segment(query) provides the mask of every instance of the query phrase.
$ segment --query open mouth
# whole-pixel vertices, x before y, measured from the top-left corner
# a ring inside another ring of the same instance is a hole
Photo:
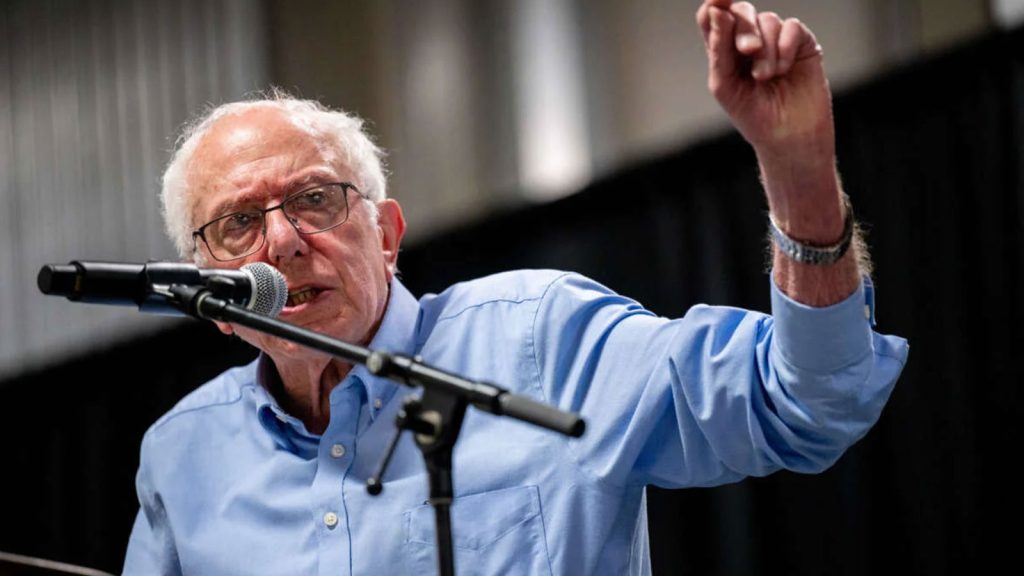
[[[291,307],[297,306],[310,301],[314,299],[323,290],[313,287],[308,287],[289,293],[286,303],[286,306]]]

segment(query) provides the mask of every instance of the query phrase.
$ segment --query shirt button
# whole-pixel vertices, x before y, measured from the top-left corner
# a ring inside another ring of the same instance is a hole
[[[373,402],[373,405],[375,409],[380,409],[382,406],[382,400],[379,398],[375,398]]]
[[[329,512],[324,515],[323,520],[326,526],[330,528],[334,528],[337,524],[339,519],[337,515],[333,512]]]
[[[335,444],[330,448],[331,455],[335,458],[340,458],[344,456],[346,452],[345,447],[341,444]]]

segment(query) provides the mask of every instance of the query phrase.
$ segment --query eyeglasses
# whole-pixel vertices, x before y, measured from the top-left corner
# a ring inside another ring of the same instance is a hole
[[[310,235],[336,228],[347,220],[349,211],[347,198],[349,190],[353,190],[361,196],[359,190],[350,182],[322,184],[294,193],[286,198],[279,204],[265,209],[253,208],[221,216],[205,224],[192,232],[194,249],[198,249],[198,240],[202,239],[212,257],[219,261],[229,261],[243,258],[260,250],[266,240],[266,215],[270,212],[280,209],[299,234]]]

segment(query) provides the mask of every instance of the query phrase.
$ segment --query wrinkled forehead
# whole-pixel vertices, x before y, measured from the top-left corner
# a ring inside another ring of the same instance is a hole
[[[336,147],[331,145],[328,139],[300,123],[294,121],[282,111],[271,108],[258,108],[218,119],[209,128],[198,143],[187,169],[190,211],[193,217],[206,217],[211,205],[226,202],[228,196],[240,194],[247,196],[272,195],[300,181],[312,179],[350,181],[355,177],[344,164]]]
[[[215,121],[199,141],[188,168],[190,187],[208,185],[208,180],[228,179],[234,181],[252,172],[285,171],[292,169],[301,169],[303,164],[314,162],[336,164],[337,154],[324,137],[317,134],[311,129],[289,118],[284,112],[270,108],[258,108],[237,114],[229,115]]]

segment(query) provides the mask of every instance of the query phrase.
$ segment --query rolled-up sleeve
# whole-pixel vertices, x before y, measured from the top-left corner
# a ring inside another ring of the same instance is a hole
[[[772,315],[727,307],[696,305],[681,319],[658,318],[635,303],[581,276],[569,275],[557,280],[540,303],[534,329],[535,354],[541,383],[551,402],[584,415],[589,427],[585,437],[571,441],[573,453],[590,474],[613,485],[653,484],[665,487],[709,486],[788,469],[800,472],[818,472],[830,466],[875,423],[906,361],[908,347],[905,339],[874,333],[865,314],[864,286],[844,301],[826,308],[812,308],[789,299],[772,283]]]
[[[867,299],[863,282],[856,292],[843,301],[829,307],[815,308],[797,302],[786,296],[772,280],[772,336],[763,370],[766,392],[780,420],[774,440],[781,441],[779,459],[788,468],[802,472],[817,472],[831,466],[848,447],[864,436],[878,418],[906,361],[909,348],[906,339],[878,334],[871,330],[867,310],[874,307]],[[797,450],[791,455],[780,452],[787,445]]]

